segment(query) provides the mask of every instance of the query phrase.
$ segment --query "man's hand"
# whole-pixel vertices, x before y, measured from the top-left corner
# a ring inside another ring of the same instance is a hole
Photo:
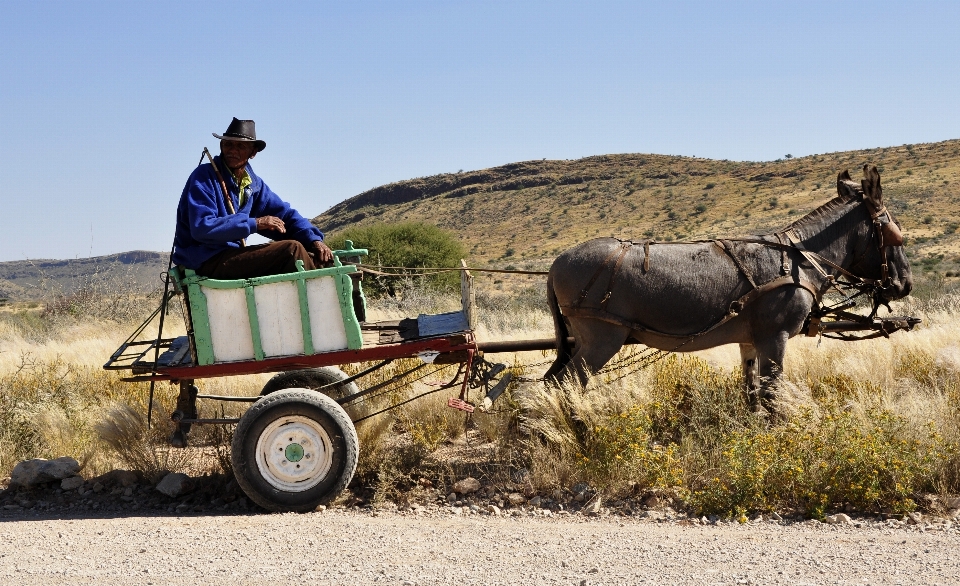
[[[267,230],[276,231],[282,233],[286,233],[285,223],[280,218],[272,216],[264,216],[262,217],[256,218],[256,227],[258,233]]]
[[[330,248],[321,241],[312,241],[312,252],[315,253],[317,265],[327,265],[332,264],[333,258],[333,254]]]

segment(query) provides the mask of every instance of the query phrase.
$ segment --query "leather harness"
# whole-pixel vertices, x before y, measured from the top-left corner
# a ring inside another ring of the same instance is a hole
[[[895,221],[884,205],[870,215],[881,256],[881,279],[871,279],[858,276],[823,256],[806,248],[796,230],[792,228],[774,234],[776,242],[755,238],[739,238],[697,242],[712,242],[728,257],[751,286],[751,290],[731,303],[725,316],[719,321],[699,332],[692,334],[671,334],[658,331],[638,322],[627,319],[609,312],[606,308],[613,291],[624,259],[630,249],[639,243],[621,240],[619,246],[613,249],[597,269],[572,305],[560,306],[563,316],[590,318],[669,338],[686,339],[681,346],[718,328],[739,315],[745,307],[764,294],[781,287],[790,286],[800,287],[810,292],[818,305],[827,289],[834,288],[841,292],[835,276],[824,269],[823,265],[827,265],[854,283],[877,288],[889,287],[890,279],[880,217],[886,214],[890,222]],[[733,250],[733,242],[756,244],[781,249],[781,276],[759,285],[755,282],[754,277]],[[791,275],[787,255],[790,250],[797,250],[824,280],[820,287],[800,273],[795,277]],[[615,261],[599,308],[581,307],[599,277],[612,261]],[[648,273],[650,265],[650,247],[655,241],[646,239],[643,243],[644,250],[643,273]]]

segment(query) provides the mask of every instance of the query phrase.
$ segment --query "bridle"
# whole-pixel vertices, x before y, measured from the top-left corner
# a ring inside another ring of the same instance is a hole
[[[896,243],[896,239],[891,232],[889,239],[885,239],[885,234],[888,230],[887,226],[892,225],[897,227],[899,232],[899,225],[884,204],[878,209],[869,213],[875,237],[874,239],[880,255],[881,278],[877,280],[860,278],[865,282],[869,283],[881,290],[888,290],[892,285],[892,279],[889,269],[887,253],[888,246],[902,245],[902,235]],[[852,263],[851,268],[859,266],[868,251],[868,247],[865,247],[862,253]],[[885,225],[880,219],[885,215],[887,221]],[[868,210],[871,206],[865,199],[864,204],[868,206]]]
[[[875,316],[880,306],[886,306],[889,312],[890,306],[880,293],[892,287],[892,277],[889,270],[887,251],[887,247],[902,245],[903,239],[899,232],[899,225],[884,204],[874,211],[870,202],[865,199],[861,202],[867,206],[874,234],[873,241],[876,245],[880,256],[880,279],[859,276],[853,272],[863,261],[870,249],[869,245],[865,246],[862,252],[856,257],[848,270],[814,252],[805,249],[796,230],[791,228],[785,232],[792,246],[799,251],[817,271],[825,281],[823,291],[833,288],[844,297],[843,301],[832,308],[821,308],[818,313],[842,311],[852,306],[855,298],[870,294],[873,306],[869,318]],[[838,272],[838,277],[825,271],[820,263],[826,264]],[[885,225],[881,220],[882,216],[888,217]],[[896,227],[896,232],[889,229],[891,225]],[[851,289],[855,289],[857,293],[847,293]]]

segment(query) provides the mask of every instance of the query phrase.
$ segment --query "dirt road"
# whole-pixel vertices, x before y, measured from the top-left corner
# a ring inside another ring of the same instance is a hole
[[[838,526],[807,522],[786,525],[764,522],[746,524],[690,525],[626,518],[454,516],[448,513],[376,513],[340,509],[302,515],[232,514],[194,516],[133,516],[53,518],[5,515],[0,524],[0,584],[234,584],[381,584],[396,585],[469,584],[618,584],[960,584],[960,532],[946,525],[891,528]]]

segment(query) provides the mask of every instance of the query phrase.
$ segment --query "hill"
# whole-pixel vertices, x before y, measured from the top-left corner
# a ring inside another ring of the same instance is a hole
[[[419,219],[454,231],[470,250],[472,264],[543,266],[565,248],[593,237],[611,235],[633,239],[650,238],[665,241],[761,233],[782,227],[836,195],[836,173],[847,168],[856,179],[865,163],[876,164],[881,171],[885,201],[903,225],[911,258],[927,272],[953,275],[960,261],[960,139],[946,142],[861,150],[783,159],[770,162],[745,162],[647,154],[600,155],[577,160],[526,161],[478,171],[452,173],[401,181],[369,190],[336,205],[312,221],[328,233],[347,225]]]
[[[78,259],[54,260],[46,259],[0,262],[0,298],[16,301],[36,300],[47,297],[51,294],[69,293],[94,280],[99,282],[110,281],[132,290],[162,287],[161,273],[167,270],[168,254],[148,251],[132,251],[111,255]]]

